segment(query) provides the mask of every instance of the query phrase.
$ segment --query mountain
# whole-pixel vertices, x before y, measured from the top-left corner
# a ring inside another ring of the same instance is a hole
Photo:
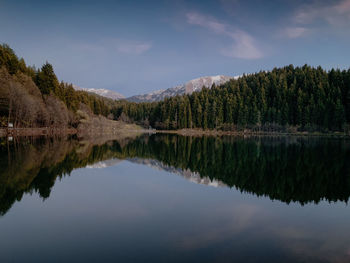
[[[149,102],[160,101],[167,97],[186,94],[191,94],[196,91],[200,91],[204,87],[210,88],[213,84],[218,85],[224,84],[234,77],[225,76],[221,75],[211,76],[202,77],[188,81],[187,83],[168,89],[155,91],[147,94],[137,95],[130,97],[126,98],[126,100],[133,102]],[[117,100],[125,99],[123,95],[111,90],[105,89],[83,88],[73,85],[75,90],[81,90],[96,94],[105,97],[112,99]]]
[[[94,93],[101,96],[112,99],[117,100],[123,99],[126,97],[116,92],[111,90],[105,89],[101,89],[87,88],[83,88],[73,85],[73,87],[75,90],[79,90],[86,91],[92,93]]]
[[[189,81],[185,84],[164,90],[160,90],[146,94],[133,96],[125,99],[132,102],[149,102],[160,101],[167,97],[171,97],[173,96],[187,94],[191,94],[196,91],[200,91],[204,87],[210,88],[213,84],[218,85],[223,84],[236,77],[222,76],[224,75],[219,75],[215,76],[210,76],[202,77]]]

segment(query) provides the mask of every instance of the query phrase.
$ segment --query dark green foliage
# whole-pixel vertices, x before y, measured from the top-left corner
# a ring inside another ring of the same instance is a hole
[[[8,69],[8,71],[10,74],[14,74],[19,70],[23,68],[24,67],[20,67],[20,64],[18,58],[14,52],[7,44],[2,44],[4,45],[0,45],[0,67],[4,66],[4,67]]]
[[[47,62],[42,66],[42,67],[40,71],[38,72],[36,77],[35,82],[38,87],[43,95],[48,95],[51,91],[55,94],[57,94],[59,83],[57,78],[54,72],[52,65]]]
[[[34,79],[35,74],[35,70],[36,71],[34,67],[28,67],[23,59],[24,58],[18,58],[13,50],[6,44],[0,44],[0,68],[4,66],[11,75],[18,73],[16,72],[20,72],[30,76]]]
[[[261,72],[249,75],[244,75],[237,80],[233,80],[219,87],[214,86],[210,89],[204,88],[200,92],[182,96],[172,97],[158,103],[142,103],[138,104],[125,102],[117,104],[113,111],[117,117],[123,112],[133,120],[141,123],[146,120],[154,128],[164,129],[200,128],[205,129],[224,129],[228,128],[232,129],[253,128],[273,130],[277,127],[282,130],[288,127],[294,127],[300,130],[321,131],[343,131],[345,124],[350,123],[350,70],[346,71],[334,70],[327,72],[320,67],[314,68],[306,65],[302,67],[295,67],[291,65],[283,68],[274,69],[270,72]]]

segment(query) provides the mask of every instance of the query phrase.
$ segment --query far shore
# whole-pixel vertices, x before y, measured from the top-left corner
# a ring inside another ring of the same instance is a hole
[[[117,129],[111,132],[109,131],[103,131],[96,129],[90,129],[83,131],[73,128],[66,128],[62,129],[56,128],[43,127],[41,128],[0,128],[0,137],[6,137],[6,136],[10,137],[31,136],[59,136],[76,135],[79,137],[90,137],[94,135],[102,136],[106,136],[122,134],[147,133],[155,133],[151,130],[141,129],[127,129],[123,128],[121,129]]]
[[[111,132],[106,131],[102,131],[98,129],[89,129],[83,132],[80,130],[73,128],[64,128],[64,129],[45,127],[40,128],[0,128],[0,137],[4,137],[9,136],[9,137],[20,136],[55,136],[76,135],[78,136],[82,134],[91,136],[96,135],[102,136],[132,133],[167,134],[176,134],[184,136],[293,136],[316,137],[331,137],[350,138],[350,134],[339,132],[322,133],[320,132],[275,132],[253,131],[248,130],[242,131],[229,131],[213,130],[191,129],[169,130],[141,129],[143,128],[133,129],[124,126],[122,129],[116,129]]]
[[[178,130],[156,130],[156,133],[175,134],[186,136],[303,136],[308,137],[306,136],[313,137],[343,137],[350,138],[350,134],[348,134],[341,132],[331,132],[327,133],[315,132],[277,132],[255,131],[246,130],[244,131],[229,131],[213,130],[191,129],[182,129]]]

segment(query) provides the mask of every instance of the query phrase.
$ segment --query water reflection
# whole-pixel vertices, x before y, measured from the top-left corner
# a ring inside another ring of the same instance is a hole
[[[339,139],[303,138],[249,138],[245,139],[234,137],[185,137],[165,134],[159,135],[143,136],[133,139],[114,140],[96,144],[91,141],[81,141],[71,138],[29,138],[11,141],[2,140],[0,150],[0,212],[3,216],[11,207],[14,202],[21,200],[24,193],[38,192],[42,198],[48,198],[56,180],[70,174],[74,169],[84,167],[93,168],[117,165],[121,160],[125,160],[154,167],[181,175],[190,181],[215,186],[223,186],[234,187],[243,192],[248,192],[260,196],[265,196],[288,203],[295,202],[302,204],[313,202],[317,203],[322,200],[347,202],[350,195],[350,145],[348,141]]]

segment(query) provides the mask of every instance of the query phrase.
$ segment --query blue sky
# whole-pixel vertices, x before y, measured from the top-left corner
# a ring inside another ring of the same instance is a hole
[[[262,0],[172,1],[80,1],[0,0],[0,42],[8,43],[14,50],[30,64],[41,66],[46,60],[53,64],[59,79],[87,88],[107,88],[129,96],[171,87],[201,76],[222,74],[234,76],[291,64],[298,65],[308,64],[328,68],[349,69],[350,57],[350,0],[335,0],[331,1],[313,0],[306,1],[296,0]]]

